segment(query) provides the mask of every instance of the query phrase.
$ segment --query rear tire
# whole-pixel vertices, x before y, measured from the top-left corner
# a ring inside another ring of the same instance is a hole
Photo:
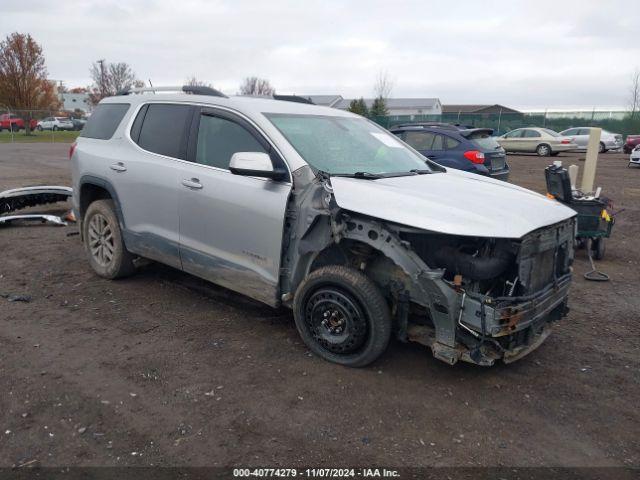
[[[605,153],[607,151],[603,142],[600,142],[599,145],[598,149],[598,153]]]
[[[549,145],[545,144],[541,144],[537,146],[536,151],[537,155],[542,157],[546,157],[552,155],[552,151]]]
[[[310,350],[325,360],[350,367],[363,367],[375,361],[387,348],[391,333],[391,318],[387,302],[373,281],[358,270],[342,266],[330,265],[312,272],[300,285],[295,295],[293,309],[296,327],[301,337]]]
[[[85,249],[90,265],[99,276],[110,279],[121,278],[132,274],[135,269],[133,262],[134,256],[125,248],[113,201],[109,200],[97,200],[89,205],[83,219],[83,236]]]

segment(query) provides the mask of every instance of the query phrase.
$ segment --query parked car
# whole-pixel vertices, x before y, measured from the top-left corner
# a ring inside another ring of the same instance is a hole
[[[487,366],[500,359],[510,363],[536,349],[549,334],[554,323],[566,315],[574,244],[575,212],[552,199],[508,183],[446,167],[430,161],[373,122],[346,111],[302,103],[250,97],[228,97],[208,87],[182,87],[191,95],[160,93],[164,88],[140,88],[100,102],[70,151],[74,207],[89,264],[98,275],[111,279],[133,274],[135,256],[150,258],[249,296],[274,307],[291,307],[298,332],[310,350],[326,360],[353,367],[368,365],[384,352],[392,334],[402,341],[416,341],[429,346],[435,357],[452,365],[460,360]]]
[[[22,118],[15,114],[0,114],[0,131],[4,130],[8,130],[17,131],[25,129],[25,122]],[[32,130],[36,128],[37,121],[33,119],[29,122]]]
[[[577,144],[568,137],[563,136],[552,130],[545,128],[537,128],[532,127],[513,130],[499,137],[496,137],[496,141],[508,152],[529,153],[536,153],[540,156],[555,156],[562,152],[574,150],[578,148]]]
[[[640,145],[637,145],[631,153],[630,156],[629,164],[628,165],[629,167],[633,165],[638,166],[640,166]]]
[[[623,144],[623,139],[622,135],[609,132],[603,129],[601,135],[598,152],[603,154],[609,150],[618,150],[622,148]],[[588,143],[590,132],[590,127],[582,127],[578,128],[570,128],[559,133],[562,135],[571,138],[572,141],[577,144],[579,149],[586,149]]]
[[[508,180],[509,170],[504,149],[492,137],[493,129],[469,128],[446,124],[422,123],[401,124],[390,129],[391,132],[426,157],[441,165],[502,180]]]
[[[623,147],[623,151],[628,154],[632,152],[635,148],[636,146],[640,145],[640,135],[627,135],[626,140]]]
[[[73,124],[74,130],[79,131],[83,128],[87,121],[86,119],[78,118],[71,118],[71,120]]]
[[[48,117],[38,122],[37,129],[41,131],[44,130],[51,130],[55,131],[60,130],[74,130],[74,125],[71,119],[64,117]]]

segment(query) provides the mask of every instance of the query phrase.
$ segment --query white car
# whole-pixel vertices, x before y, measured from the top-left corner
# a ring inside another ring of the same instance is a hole
[[[631,152],[628,166],[635,165],[640,166],[640,145],[637,145],[634,150]]]
[[[55,131],[60,130],[74,130],[74,126],[72,121],[68,118],[64,117],[48,117],[40,121],[39,121],[36,128],[40,131],[45,130],[51,130]]]
[[[609,132],[603,129],[601,133],[601,137],[598,152],[603,153],[609,150],[620,150],[623,146],[623,140],[622,135]],[[579,149],[583,150],[587,148],[590,131],[590,127],[582,127],[578,128],[571,128],[559,133],[562,135],[571,138],[573,142],[577,144]]]

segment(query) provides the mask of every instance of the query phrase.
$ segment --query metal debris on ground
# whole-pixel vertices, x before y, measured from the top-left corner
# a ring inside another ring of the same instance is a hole
[[[26,303],[31,302],[32,298],[30,295],[24,294],[14,294],[0,293],[0,297],[6,298],[9,302],[24,302]]]
[[[16,220],[38,221],[55,225],[67,226],[67,221],[75,222],[76,220],[72,211],[67,212],[63,218],[53,215],[39,214],[7,215],[5,214],[19,210],[31,207],[59,202],[66,201],[71,197],[73,191],[70,187],[58,186],[33,186],[7,190],[0,193],[0,225],[7,224]]]
[[[29,187],[17,188],[0,192],[0,214],[3,214],[22,209],[35,206],[59,202],[68,200],[71,196],[73,192],[72,188],[63,186],[31,186]]]
[[[17,220],[35,221],[39,221],[43,223],[49,223],[55,225],[64,226],[68,223],[58,216],[45,214],[25,214],[23,215],[18,215],[0,216],[0,225],[7,224]]]

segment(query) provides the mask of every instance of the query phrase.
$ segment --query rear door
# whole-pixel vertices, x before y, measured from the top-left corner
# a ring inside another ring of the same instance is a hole
[[[578,131],[577,135],[574,136],[574,142],[581,148],[582,148],[586,149],[587,147],[590,134],[590,129],[588,128],[579,128]]]
[[[181,164],[179,178],[180,186],[179,209],[180,239],[180,252],[183,268],[186,271],[271,305],[276,305],[279,300],[279,279],[285,212],[291,186],[290,181],[275,181],[268,179],[235,175],[229,171],[229,161],[235,152],[269,152],[274,165],[286,167],[283,160],[264,136],[246,119],[223,109],[203,108],[195,112],[191,130],[189,157],[190,162]]]
[[[519,139],[519,151],[528,152],[535,152],[537,147],[539,144],[542,136],[538,131],[531,129],[524,129],[522,135],[523,136]]]
[[[110,180],[115,189],[120,202],[125,226],[124,235],[128,249],[138,254],[178,268],[182,267],[179,255],[178,200],[179,186],[178,178],[181,165],[186,159],[187,138],[189,123],[196,108],[185,104],[149,103],[141,107],[136,116],[129,133],[131,142],[125,140],[118,155],[110,160],[109,169]]]

